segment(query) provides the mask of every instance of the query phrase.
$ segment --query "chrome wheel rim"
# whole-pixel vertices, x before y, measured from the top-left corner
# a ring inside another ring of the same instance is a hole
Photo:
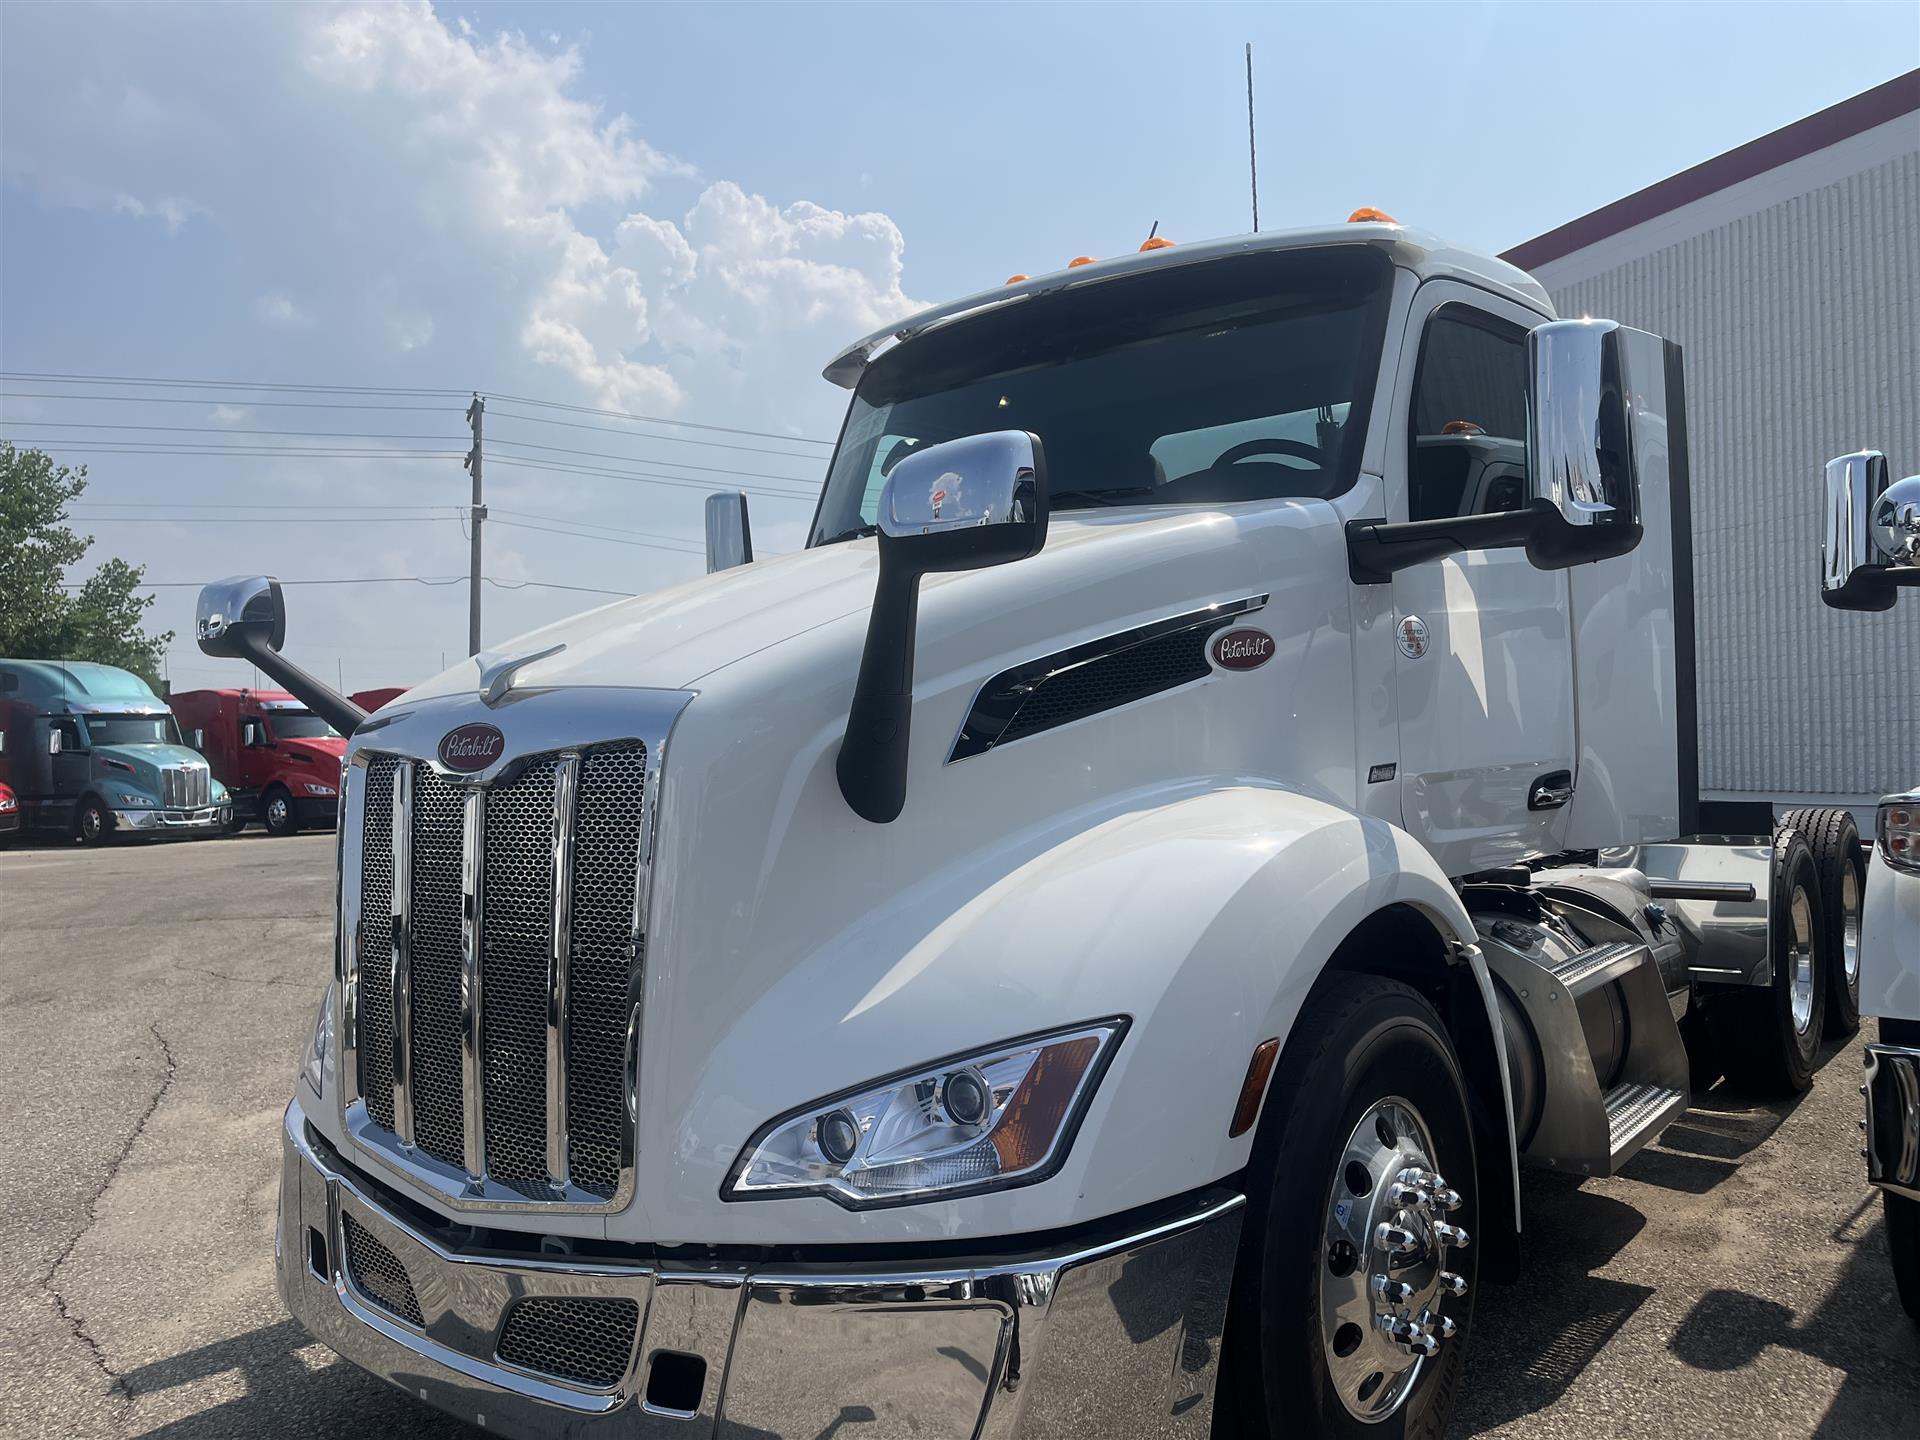
[[[83,835],[89,840],[97,839],[101,832],[102,826],[101,816],[96,808],[89,806],[83,810],[81,817],[81,826]]]
[[[277,828],[283,826],[286,822],[288,810],[288,804],[285,799],[276,797],[268,806],[268,821]]]
[[[1845,981],[1850,992],[1857,993],[1859,977],[1860,939],[1861,924],[1859,882],[1857,871],[1851,863],[1844,867],[1841,886],[1843,963]]]
[[[1791,977],[1791,1012],[1796,1033],[1804,1035],[1810,1026],[1814,999],[1813,968],[1813,942],[1811,908],[1805,889],[1795,889],[1790,908],[1791,939],[1788,957]]]
[[[1326,1194],[1318,1296],[1324,1356],[1334,1390],[1349,1413],[1362,1423],[1379,1423],[1398,1413],[1414,1389],[1426,1362],[1456,1330],[1456,1322],[1442,1312],[1446,1296],[1465,1294],[1465,1281],[1446,1270],[1448,1247],[1464,1248],[1469,1238],[1445,1219],[1462,1201],[1438,1173],[1430,1131],[1415,1106],[1395,1095],[1378,1101],[1363,1114],[1343,1148]]]

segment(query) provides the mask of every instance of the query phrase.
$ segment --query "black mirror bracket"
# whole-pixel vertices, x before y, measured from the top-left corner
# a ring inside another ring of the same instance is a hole
[[[1345,526],[1351,581],[1358,586],[1389,583],[1395,572],[1464,551],[1529,545],[1545,517],[1541,509],[1529,509],[1394,523],[1381,519],[1351,520]]]

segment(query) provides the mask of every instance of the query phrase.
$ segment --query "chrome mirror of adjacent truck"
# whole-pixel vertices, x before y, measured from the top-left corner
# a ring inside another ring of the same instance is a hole
[[[742,491],[724,491],[709,494],[705,503],[705,528],[707,572],[711,573],[751,563],[753,558],[747,498]]]
[[[203,587],[198,600],[196,633],[200,650],[211,657],[247,659],[298,698],[342,735],[350,734],[366,717],[366,712],[279,653],[285,638],[286,616],[279,581],[269,576],[232,577]]]
[[[1528,332],[1528,504],[1522,509],[1400,522],[1357,520],[1348,524],[1349,574],[1356,584],[1385,584],[1395,571],[1468,550],[1524,547],[1533,566],[1545,570],[1561,569],[1630,553],[1643,536],[1640,490],[1643,469],[1667,464],[1667,416],[1681,407],[1680,348],[1660,337],[1603,319],[1547,322]]]
[[[1023,431],[1001,431],[961,438],[914,452],[896,463],[881,492],[877,514],[879,569],[875,600],[836,771],[842,794],[854,812],[875,823],[891,823],[904,808],[919,582],[925,574],[980,569],[1028,558],[1044,547],[1049,509],[1043,448],[1038,437]]]
[[[1835,457],[1825,466],[1826,524],[1822,550],[1821,597],[1830,608],[1872,611],[1889,609],[1895,602],[1898,587],[1920,586],[1920,474],[1892,481],[1885,454],[1868,450]]]

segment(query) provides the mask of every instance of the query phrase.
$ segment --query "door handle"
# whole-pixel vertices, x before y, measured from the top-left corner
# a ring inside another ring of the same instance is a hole
[[[1559,808],[1569,803],[1574,791],[1572,772],[1565,770],[1558,770],[1541,776],[1534,781],[1528,793],[1527,807],[1531,812]]]

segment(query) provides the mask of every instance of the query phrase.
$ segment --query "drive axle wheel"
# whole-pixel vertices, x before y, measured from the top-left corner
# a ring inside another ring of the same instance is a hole
[[[1860,850],[1858,827],[1850,811],[1843,807],[1802,808],[1787,812],[1781,822],[1801,832],[1812,852],[1824,915],[1818,942],[1827,976],[1826,1035],[1840,1037],[1855,1034],[1859,1026],[1860,926],[1866,866]]]
[[[1816,1066],[1828,999],[1821,894],[1813,856],[1799,830],[1783,826],[1776,835],[1770,880],[1769,917],[1772,980],[1766,987],[1731,989],[1714,997],[1707,1011],[1729,1077],[1746,1088],[1776,1095],[1806,1091]]]
[[[1447,1428],[1460,1383],[1477,1253],[1468,1244],[1477,1215],[1470,1186],[1475,1155],[1464,1082],[1443,1025],[1427,1000],[1405,984],[1373,975],[1337,974],[1307,1001],[1273,1081],[1252,1162],[1249,1202],[1225,1338],[1214,1433],[1220,1439],[1301,1434],[1436,1440]]]

